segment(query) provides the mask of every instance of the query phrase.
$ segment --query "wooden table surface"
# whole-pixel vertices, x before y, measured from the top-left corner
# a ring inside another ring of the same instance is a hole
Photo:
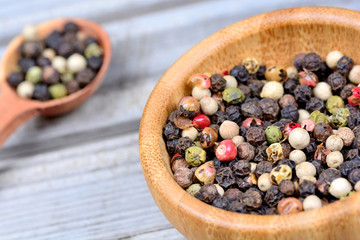
[[[276,9],[312,5],[321,5],[360,9],[360,2],[353,0],[336,1],[332,0],[323,1],[247,0],[240,1],[164,0],[98,0],[26,1],[0,0],[0,57],[10,39],[20,32],[23,26],[29,23],[35,24],[58,17],[77,17],[86,18],[100,23],[109,34],[113,47],[113,59],[107,76],[101,87],[87,102],[71,113],[55,118],[36,118],[19,128],[8,140],[0,151],[0,239],[10,240],[21,239],[183,239],[185,238],[169,223],[156,206],[148,190],[142,174],[138,150],[138,128],[143,108],[151,91],[160,77],[172,63],[200,40],[230,24],[250,16]]]

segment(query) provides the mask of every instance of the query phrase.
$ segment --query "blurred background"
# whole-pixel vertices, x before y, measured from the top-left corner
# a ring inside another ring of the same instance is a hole
[[[305,6],[332,6],[360,10],[360,2],[353,0],[334,1],[336,0],[301,1],[289,0],[258,1],[248,0],[237,1],[169,0],[73,0],[51,1],[40,0],[26,1],[0,0],[0,56],[2,56],[9,41],[20,32],[25,24],[37,24],[51,19],[66,17],[86,18],[101,24],[109,35],[113,46],[113,58],[106,79],[98,91],[84,104],[69,114],[55,118],[36,118],[20,127],[8,140],[0,151],[0,239],[175,239],[183,239],[182,235],[167,221],[155,204],[148,190],[142,174],[138,151],[138,129],[143,108],[153,88],[164,72],[183,54],[201,40],[228,25],[251,16],[278,9]]]

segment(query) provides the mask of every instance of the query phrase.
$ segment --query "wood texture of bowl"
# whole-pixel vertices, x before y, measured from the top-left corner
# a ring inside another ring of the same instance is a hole
[[[231,68],[247,57],[254,57],[261,63],[268,65],[274,64],[288,66],[292,65],[292,60],[297,53],[315,51],[324,58],[329,51],[338,50],[353,58],[355,64],[360,64],[360,12],[336,8],[316,7],[301,8],[281,10],[260,15],[238,22],[218,32],[207,38],[194,47],[179,59],[162,77],[151,94],[144,111],[140,126],[139,145],[140,154],[143,171],[146,181],[154,199],[160,209],[170,222],[186,237],[190,239],[322,239],[360,239],[360,192],[345,199],[334,203],[320,209],[291,215],[279,216],[254,216],[230,212],[215,208],[196,199],[188,194],[174,182],[170,166],[170,161],[162,135],[162,130],[170,112],[176,109],[176,105],[180,98],[191,93],[185,83],[192,74],[207,72],[215,73]]]

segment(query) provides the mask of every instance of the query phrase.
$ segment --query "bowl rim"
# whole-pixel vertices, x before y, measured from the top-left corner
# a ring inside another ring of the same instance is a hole
[[[158,111],[176,107],[166,105],[164,99],[169,98],[176,92],[176,88],[182,85],[184,81],[193,73],[183,66],[201,65],[202,59],[209,57],[214,52],[235,38],[241,39],[256,33],[259,29],[258,25],[260,21],[262,29],[270,28],[275,22],[281,26],[302,24],[310,19],[315,24],[332,24],[356,28],[360,33],[360,12],[341,8],[325,7],[303,7],[296,8],[284,9],[261,14],[237,22],[219,31],[198,43],[175,62],[165,73],[154,88],[146,104],[140,124],[139,139],[139,148],[142,168],[145,179],[155,201],[163,213],[178,230],[184,234],[185,230],[174,224],[163,209],[164,205],[160,202],[165,200],[167,207],[173,208],[172,214],[181,209],[184,213],[182,215],[191,215],[198,221],[204,221],[211,225],[222,228],[255,231],[259,233],[272,233],[289,232],[289,227],[305,230],[310,227],[319,229],[332,221],[343,218],[350,213],[359,212],[360,193],[357,193],[340,201],[335,202],[316,210],[297,213],[298,214],[269,216],[265,215],[258,216],[236,213],[219,209],[202,202],[191,196],[175,182],[169,171],[169,167],[164,164],[162,158],[168,158],[162,137],[162,129],[166,122]],[[208,47],[206,52],[201,49],[205,43]],[[239,30],[234,32],[230,30],[235,27]]]

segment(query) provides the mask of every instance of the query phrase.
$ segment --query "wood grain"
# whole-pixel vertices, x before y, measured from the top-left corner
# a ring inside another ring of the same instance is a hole
[[[356,63],[360,63],[360,53],[357,46],[352,40],[360,38],[360,12],[334,8],[323,8],[309,7],[276,11],[256,16],[234,24],[210,36],[194,47],[179,59],[164,75],[154,89],[146,105],[140,127],[139,141],[142,166],[146,181],[155,201],[168,220],[185,236],[190,239],[341,239],[360,235],[360,228],[357,227],[360,222],[360,193],[317,210],[282,216],[255,216],[230,212],[215,208],[198,200],[187,193],[173,180],[162,132],[163,127],[170,112],[176,109],[176,104],[182,96],[190,95],[190,89],[185,83],[192,74],[207,72],[214,73],[229,69],[239,63],[242,59],[250,56],[267,65],[274,64],[288,66],[292,64],[292,60],[297,53],[316,51],[323,59],[330,50],[337,49],[352,57]]]

